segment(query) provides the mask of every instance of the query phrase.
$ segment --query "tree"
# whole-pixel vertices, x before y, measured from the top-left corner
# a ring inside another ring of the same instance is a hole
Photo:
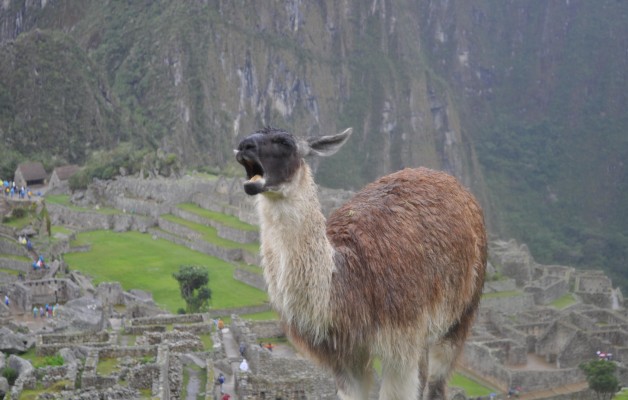
[[[208,272],[207,268],[199,266],[189,265],[181,265],[178,272],[173,273],[173,277],[178,281],[181,295],[187,304],[186,313],[192,313],[197,312],[207,308],[212,294],[211,290],[207,285],[209,281]]]
[[[580,364],[580,369],[584,371],[590,389],[596,393],[599,400],[611,399],[617,390],[619,382],[615,375],[616,366],[614,362],[603,360],[595,360]]]

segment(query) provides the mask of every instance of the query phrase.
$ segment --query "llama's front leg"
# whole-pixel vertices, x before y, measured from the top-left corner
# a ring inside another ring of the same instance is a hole
[[[336,377],[337,387],[338,391],[337,392],[338,397],[342,400],[368,400],[369,390],[370,384],[364,382],[357,379],[353,376],[344,375]]]
[[[414,400],[423,398],[420,395],[423,390],[422,383],[420,377],[419,365],[425,364],[417,360],[401,364],[395,361],[387,362],[382,360],[382,379],[379,397],[379,400]],[[423,380],[425,379],[425,375],[423,375]]]
[[[336,369],[335,375],[338,392],[338,397],[342,400],[368,400],[369,396],[369,392],[372,382],[373,370],[369,355],[364,354],[359,357],[355,357],[348,363],[343,366]]]

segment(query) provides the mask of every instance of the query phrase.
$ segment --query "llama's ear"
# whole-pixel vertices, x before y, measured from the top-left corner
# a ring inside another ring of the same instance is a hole
[[[352,132],[352,128],[348,128],[342,132],[334,135],[330,135],[312,138],[308,138],[306,141],[299,144],[299,149],[302,156],[314,155],[323,156],[330,156],[334,154],[346,143]]]

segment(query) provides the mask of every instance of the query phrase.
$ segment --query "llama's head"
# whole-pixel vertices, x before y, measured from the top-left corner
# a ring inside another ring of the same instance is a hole
[[[242,140],[235,151],[236,160],[244,166],[248,180],[244,185],[245,192],[251,196],[265,192],[276,192],[281,191],[281,187],[291,181],[297,171],[304,162],[303,158],[309,155],[329,156],[335,153],[347,140],[352,132],[351,127],[339,134],[305,139],[300,139],[282,130],[271,128],[266,128],[253,133]]]

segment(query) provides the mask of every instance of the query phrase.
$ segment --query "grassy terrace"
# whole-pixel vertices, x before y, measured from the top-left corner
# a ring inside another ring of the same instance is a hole
[[[195,204],[189,203],[183,203],[176,206],[182,210],[187,211],[208,219],[213,220],[225,226],[246,231],[258,231],[257,227],[243,222],[237,218],[233,216],[225,214],[204,209]]]
[[[47,203],[61,205],[78,212],[94,212],[107,215],[117,214],[121,214],[123,212],[114,208],[103,207],[97,208],[91,208],[79,207],[71,204],[68,195],[46,195],[45,199]]]
[[[204,240],[224,248],[231,249],[237,249],[235,248],[243,249],[251,253],[255,254],[259,252],[259,244],[255,243],[243,244],[219,237],[215,228],[190,221],[184,219],[173,215],[161,215],[164,219],[184,226],[193,230],[201,234]]]
[[[470,378],[460,373],[455,372],[452,376],[449,382],[449,386],[462,388],[465,392],[466,396],[470,398],[474,398],[477,396],[488,396],[492,393],[499,393],[499,391],[495,389],[485,386]]]
[[[5,254],[0,254],[0,258],[9,259],[19,261],[29,262],[32,260],[29,258],[24,256]]]
[[[195,265],[206,266],[209,271],[209,285],[212,291],[212,308],[232,308],[260,304],[267,301],[266,293],[233,279],[234,266],[221,260],[161,239],[154,239],[149,235],[134,232],[116,233],[108,231],[92,231],[78,234],[76,243],[91,244],[91,251],[84,253],[71,253],[65,255],[65,260],[71,268],[79,271],[92,278],[95,284],[112,281],[120,282],[124,290],[139,289],[152,292],[155,303],[175,314],[179,308],[185,308],[185,304],[180,295],[178,283],[171,275],[182,265]]]
[[[550,303],[550,305],[558,309],[563,309],[577,302],[572,293],[568,293]]]
[[[19,271],[11,269],[5,268],[0,268],[0,272],[5,273],[9,275],[19,276]]]

